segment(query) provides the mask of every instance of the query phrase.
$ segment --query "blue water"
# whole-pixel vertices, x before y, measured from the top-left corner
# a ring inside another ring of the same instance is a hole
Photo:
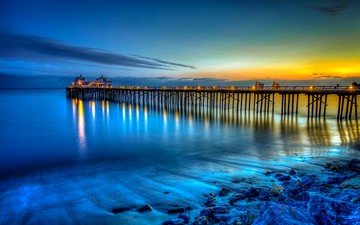
[[[149,108],[105,101],[84,101],[66,99],[64,90],[1,90],[0,95],[0,161],[1,185],[0,206],[7,209],[0,216],[0,224],[19,223],[36,224],[40,221],[54,222],[61,217],[66,213],[68,221],[85,220],[103,224],[130,223],[127,217],[110,217],[108,211],[119,205],[151,203],[155,204],[159,201],[178,202],[196,198],[209,189],[215,189],[214,182],[230,182],[233,176],[258,176],[270,167],[280,169],[297,164],[306,163],[305,157],[336,157],[345,155],[350,144],[359,139],[359,126],[355,121],[339,123],[334,120],[316,120],[308,122],[304,117],[282,119],[279,115],[254,117],[252,113],[239,116],[233,114],[216,116],[211,118],[203,114]],[[156,221],[164,217],[159,206],[159,214],[152,214],[144,219],[139,218],[130,224],[142,224],[146,221]],[[165,199],[160,193],[169,189],[175,194]],[[40,217],[33,209],[46,210]],[[77,216],[69,216],[73,210]]]

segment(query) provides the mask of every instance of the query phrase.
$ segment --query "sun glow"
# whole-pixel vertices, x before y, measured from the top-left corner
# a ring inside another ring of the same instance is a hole
[[[187,74],[186,75],[193,77],[213,77],[225,79],[236,80],[268,79],[295,80],[315,79],[332,78],[359,77],[360,75],[360,61],[343,59],[329,60],[325,59],[321,60],[307,60],[303,59],[301,60],[295,60],[291,62],[286,61],[284,62],[271,62],[271,60],[267,63],[260,62],[257,64],[252,63],[248,65],[245,64],[238,67],[227,67],[223,65],[211,70],[205,70]]]

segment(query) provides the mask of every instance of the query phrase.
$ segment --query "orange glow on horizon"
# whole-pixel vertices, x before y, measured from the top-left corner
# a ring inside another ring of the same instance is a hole
[[[227,69],[229,68],[219,68],[213,71],[207,71],[185,74],[192,77],[213,77],[225,79],[236,80],[268,79],[295,80],[321,79],[355,77],[360,77],[360,60],[314,60],[312,61],[305,61],[297,63],[280,63],[269,65],[249,66]]]

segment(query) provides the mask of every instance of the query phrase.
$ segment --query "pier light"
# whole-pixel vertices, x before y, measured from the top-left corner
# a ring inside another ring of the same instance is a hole
[[[214,89],[216,89],[216,86],[211,87]]]
[[[197,89],[200,90],[202,88],[199,86],[197,86]]]
[[[349,88],[350,91],[353,91],[354,90],[354,86],[352,85],[350,85]]]
[[[257,88],[254,86],[252,86],[252,90],[255,90]]]
[[[311,86],[310,85],[309,90],[313,90],[314,88],[315,87]]]
[[[187,86],[184,86],[183,89],[186,90],[187,88]]]

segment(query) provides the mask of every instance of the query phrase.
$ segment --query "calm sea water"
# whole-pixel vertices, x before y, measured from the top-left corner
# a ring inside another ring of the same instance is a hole
[[[260,174],[269,167],[283,167],[302,161],[297,155],[314,157],[321,156],[342,156],[351,142],[359,140],[359,125],[354,121],[339,123],[335,119],[309,121],[303,116],[282,119],[279,115],[254,117],[252,113],[246,116],[220,115],[211,118],[205,115],[149,108],[104,101],[81,101],[66,99],[64,90],[1,90],[0,95],[0,170],[3,184],[1,185],[0,206],[6,209],[0,220],[4,224],[11,222],[35,223],[40,220],[50,222],[61,217],[63,212],[56,207],[63,203],[66,212],[76,209],[78,214],[88,218],[90,207],[92,216],[97,215],[97,221],[112,223],[114,219],[97,212],[125,203],[137,204],[158,201],[159,197],[154,192],[170,189],[177,194],[171,200],[192,196],[203,191],[207,188],[214,188],[208,181],[215,179],[227,180],[221,175],[232,173]],[[34,207],[53,211],[46,213],[40,217],[33,212]],[[93,202],[85,206],[84,200]],[[73,190],[84,190],[80,194]]]
[[[85,163],[94,161],[146,159],[146,161],[158,160],[171,163],[171,159],[186,154],[193,154],[222,153],[228,151],[234,153],[254,155],[261,158],[265,157],[287,155],[296,152],[306,152],[329,151],[337,147],[347,145],[350,141],[359,139],[359,127],[354,121],[350,122],[338,123],[334,120],[320,120],[308,122],[303,116],[293,119],[281,119],[278,115],[255,117],[251,114],[239,117],[218,115],[217,117],[210,118],[205,115],[196,115],[190,112],[184,113],[162,110],[156,110],[106,101],[90,101],[86,102],[66,99],[64,90],[2,90],[0,94],[0,122],[1,126],[0,135],[0,170],[3,175],[8,175],[17,171],[32,168],[38,169],[65,164]]]

